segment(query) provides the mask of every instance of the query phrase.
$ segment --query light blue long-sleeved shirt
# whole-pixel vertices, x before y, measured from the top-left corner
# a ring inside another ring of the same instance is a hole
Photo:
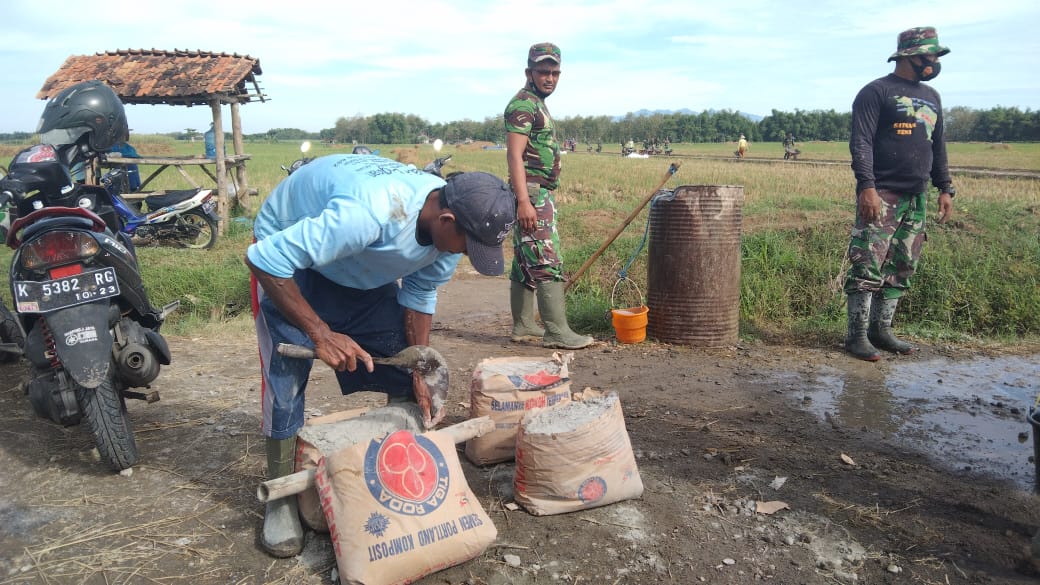
[[[442,179],[407,165],[373,155],[344,155],[322,156],[303,166],[276,186],[262,206],[253,225],[257,242],[248,247],[247,256],[255,266],[276,277],[291,278],[297,270],[310,268],[342,286],[367,290],[402,279],[398,300],[402,306],[428,314],[434,314],[437,288],[450,280],[461,255],[439,251],[432,245],[421,245],[416,239],[418,215],[429,193],[446,185]]]

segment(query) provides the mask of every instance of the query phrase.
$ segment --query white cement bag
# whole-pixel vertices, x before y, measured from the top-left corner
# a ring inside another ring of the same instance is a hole
[[[470,419],[488,415],[495,421],[496,430],[486,435],[467,441],[465,452],[467,458],[476,465],[484,465],[512,460],[514,456],[516,433],[520,421],[526,412],[535,408],[552,407],[570,402],[570,383],[568,365],[573,353],[561,354],[557,352],[551,358],[539,357],[521,357],[491,358],[480,361],[474,371],[470,391]]]
[[[514,479],[514,497],[527,511],[537,516],[557,514],[597,507],[642,496],[643,488],[617,394],[612,392],[605,395],[574,396],[574,401],[556,408],[534,410],[526,415],[520,425],[516,441],[516,465]]]
[[[308,419],[298,434],[295,461],[295,472],[317,468],[320,459],[324,453],[332,453],[348,446],[383,436],[391,432],[404,429],[419,432],[423,431],[422,412],[417,404],[401,403],[378,408],[359,408]],[[318,532],[328,532],[329,530],[316,489],[308,489],[297,494],[298,506],[301,519],[306,526]]]
[[[321,459],[316,476],[317,486],[334,545],[341,582],[345,584],[385,585],[410,583],[436,571],[459,564],[481,554],[497,538],[497,530],[468,485],[459,461],[454,441],[450,436],[436,431],[417,435],[407,431],[396,431],[383,438],[343,449]]]

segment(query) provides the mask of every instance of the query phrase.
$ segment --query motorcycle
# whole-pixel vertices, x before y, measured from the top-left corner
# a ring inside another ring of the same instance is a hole
[[[302,166],[312,161],[314,157],[305,157],[306,153],[310,150],[312,144],[308,141],[304,141],[300,147],[301,152],[304,156],[296,160],[287,167],[285,165],[281,165],[282,170],[286,172],[287,175],[290,175]]]
[[[120,230],[130,236],[135,245],[168,245],[179,247],[205,249],[211,248],[217,240],[219,218],[216,212],[217,203],[210,189],[168,191],[160,195],[149,195],[143,200],[149,211],[141,213],[139,207],[127,201],[120,192],[120,185],[125,184],[126,169],[113,169],[101,177],[100,183],[110,195],[113,208],[120,217],[122,225]]]
[[[121,218],[111,194],[102,186],[75,184],[53,145],[42,144],[20,151],[10,165],[10,173],[0,181],[0,206],[13,201],[18,213],[5,242],[13,250],[9,279],[18,322],[25,334],[24,354],[32,366],[26,393],[37,415],[67,427],[85,422],[103,459],[116,471],[134,466],[139,456],[125,400],[140,399],[150,403],[160,400],[157,392],[136,392],[130,388],[146,388],[158,376],[161,366],[171,363],[171,352],[159,330],[166,317],[179,306],[177,301],[156,310],[147,298],[129,236],[119,231]]]
[[[446,156],[437,158],[426,165],[422,170],[427,173],[433,174],[443,178],[443,168],[452,158],[451,154]],[[304,165],[314,160],[314,158],[305,156],[292,162],[289,166],[281,165],[281,169],[290,175]],[[300,149],[302,154],[306,155],[311,146],[310,142],[305,141],[301,145]],[[441,149],[443,144],[438,138],[434,143],[434,148],[438,153]]]
[[[452,155],[448,155],[446,156],[437,158],[426,165],[423,169],[424,172],[435,175],[444,179],[443,171],[443,167],[452,159]]]

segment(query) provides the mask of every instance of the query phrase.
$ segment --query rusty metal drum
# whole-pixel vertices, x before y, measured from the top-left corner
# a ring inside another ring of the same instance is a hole
[[[698,347],[718,347],[736,344],[738,340],[742,210],[744,195],[742,186],[719,186],[692,185],[678,187],[670,194],[665,192],[655,198],[651,206],[648,254],[648,336],[659,341]]]

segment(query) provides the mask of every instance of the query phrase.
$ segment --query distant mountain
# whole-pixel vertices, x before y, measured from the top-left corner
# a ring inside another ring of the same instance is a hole
[[[696,115],[700,113],[686,108],[676,110],[653,110],[641,109],[631,113],[635,116],[639,117],[659,114],[664,115],[678,114],[689,115]],[[758,115],[737,111],[737,113],[751,121],[758,123],[765,117]],[[624,119],[628,114],[613,117],[614,122]],[[710,114],[716,113],[720,110],[709,109],[706,111]]]

